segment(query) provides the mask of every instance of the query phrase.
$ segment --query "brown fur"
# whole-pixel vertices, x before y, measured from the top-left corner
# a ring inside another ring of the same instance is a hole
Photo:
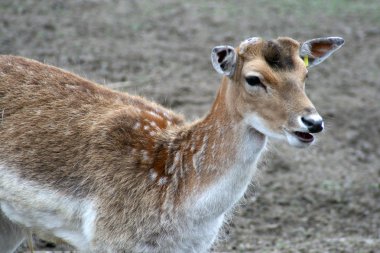
[[[76,198],[97,200],[96,234],[93,242],[94,248],[104,249],[105,245],[114,249],[132,249],[134,244],[143,242],[155,248],[158,238],[178,233],[175,220],[188,215],[183,206],[190,197],[203,192],[219,182],[240,159],[239,145],[252,136],[260,143],[265,140],[265,136],[242,122],[248,113],[257,112],[267,123],[272,132],[282,132],[284,126],[290,129],[295,126],[295,116],[316,111],[304,92],[304,81],[307,70],[298,55],[299,43],[289,38],[281,38],[271,42],[262,41],[248,48],[243,55],[239,55],[235,73],[231,79],[224,77],[216,99],[210,112],[205,118],[190,124],[185,124],[182,117],[163,107],[139,97],[113,91],[67,72],[35,61],[13,56],[0,56],[0,163],[4,162],[22,179]],[[244,79],[249,71],[260,72],[268,89],[268,94],[263,90],[254,91],[247,88]]]
[[[25,178],[37,181],[42,184],[50,184],[67,191],[71,188],[77,188],[76,184],[81,182],[80,195],[86,195],[86,185],[94,184],[94,182],[82,181],[79,176],[88,168],[83,168],[82,163],[87,163],[86,158],[78,162],[77,154],[92,157],[91,146],[99,145],[104,149],[117,150],[121,147],[136,148],[140,149],[152,141],[147,132],[130,131],[137,117],[143,123],[145,119],[154,120],[161,129],[167,126],[166,121],[170,121],[174,124],[182,124],[182,118],[156,104],[149,102],[138,97],[133,97],[125,94],[117,93],[78,77],[70,73],[34,61],[12,56],[1,56],[0,61],[0,71],[1,78],[0,89],[3,96],[0,102],[0,106],[4,111],[1,127],[2,141],[8,144],[0,146],[0,154],[17,167],[24,168],[20,172]],[[109,138],[103,141],[93,141],[94,134],[99,138]],[[69,177],[80,181],[72,180],[64,182],[60,179]],[[153,112],[161,117],[155,118],[146,112]],[[77,139],[87,140],[78,147]],[[130,145],[129,141],[139,139],[139,141]],[[142,112],[138,112],[134,108],[141,108]],[[49,157],[49,161],[40,157]],[[36,156],[27,155],[32,153]],[[62,168],[57,170],[56,166]],[[133,117],[133,121],[128,119]],[[76,126],[73,130],[72,125]],[[32,133],[29,129],[33,129]]]

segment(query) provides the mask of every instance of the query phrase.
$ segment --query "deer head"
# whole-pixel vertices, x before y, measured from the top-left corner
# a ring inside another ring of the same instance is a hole
[[[308,97],[305,92],[305,82],[310,68],[317,65],[323,61],[344,44],[344,40],[338,37],[318,38],[301,43],[290,38],[281,37],[275,40],[266,41],[260,38],[251,38],[244,41],[236,48],[229,46],[217,46],[212,51],[211,58],[213,66],[216,71],[224,75],[229,87],[228,100],[233,101],[235,113],[241,117],[247,126],[255,129],[268,137],[287,140],[290,145],[297,147],[307,147],[315,141],[313,134],[323,131],[324,125],[323,120]]]

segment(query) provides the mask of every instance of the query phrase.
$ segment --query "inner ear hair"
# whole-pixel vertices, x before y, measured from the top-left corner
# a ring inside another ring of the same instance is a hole
[[[313,56],[317,57],[321,57],[329,51],[333,49],[334,49],[334,44],[323,41],[319,43],[315,43],[311,45],[311,52]]]
[[[217,52],[218,59],[218,63],[222,63],[227,54],[227,53],[224,49],[223,51]]]
[[[211,60],[214,68],[218,73],[223,74],[229,77],[231,77],[234,73],[236,61],[236,54],[234,49],[230,46],[218,46],[212,49]]]
[[[306,41],[302,45],[300,49],[300,54],[301,58],[308,57],[308,64],[310,61],[309,67],[317,65],[329,57],[333,53],[340,48],[344,44],[344,40],[339,37],[328,37],[324,38],[318,38]],[[306,62],[305,63],[307,66]]]

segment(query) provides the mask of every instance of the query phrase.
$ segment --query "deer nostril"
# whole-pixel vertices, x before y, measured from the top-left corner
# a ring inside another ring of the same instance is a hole
[[[310,117],[309,117],[306,116],[301,118],[302,121],[308,129],[310,133],[317,133],[322,131],[324,127],[323,121],[322,118]]]
[[[313,119],[309,119],[305,117],[302,117],[301,119],[304,124],[308,127],[309,127],[313,126],[315,121]]]

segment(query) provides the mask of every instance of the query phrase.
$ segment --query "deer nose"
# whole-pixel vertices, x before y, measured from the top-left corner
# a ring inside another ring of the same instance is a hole
[[[316,133],[321,132],[324,128],[324,124],[323,120],[320,116],[315,114],[310,114],[312,115],[309,115],[301,117],[301,119],[303,123],[308,129],[310,133]]]

